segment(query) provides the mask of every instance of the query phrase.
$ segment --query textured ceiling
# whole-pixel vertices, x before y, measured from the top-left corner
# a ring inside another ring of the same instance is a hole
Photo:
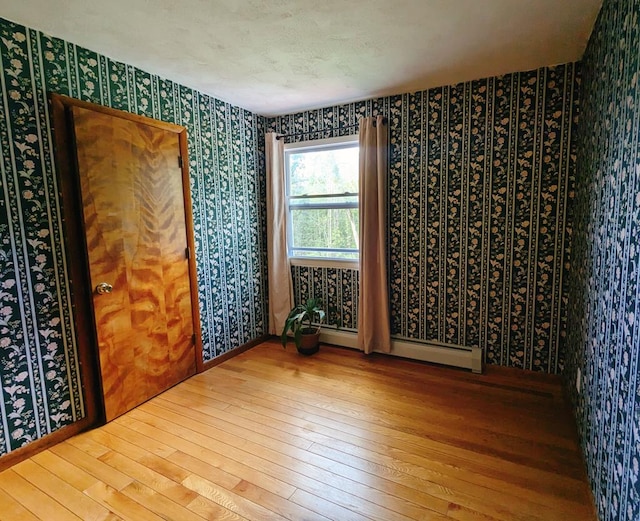
[[[574,61],[581,58],[602,0],[177,0],[0,0],[0,16],[67,40],[264,115],[282,114],[377,96],[420,90],[484,77]]]

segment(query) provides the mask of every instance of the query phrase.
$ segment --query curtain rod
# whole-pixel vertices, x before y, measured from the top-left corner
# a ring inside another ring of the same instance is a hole
[[[276,136],[276,140],[284,139],[284,138],[300,136],[330,132],[338,130],[344,130],[357,127],[359,126],[359,123],[346,126],[329,128],[318,130],[306,132],[294,133]],[[387,117],[383,117],[383,123],[387,124]],[[374,120],[374,127],[376,123]]]

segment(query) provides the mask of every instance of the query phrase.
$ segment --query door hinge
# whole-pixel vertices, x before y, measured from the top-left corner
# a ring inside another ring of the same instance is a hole
[[[182,156],[178,156],[178,164],[180,168],[183,168],[183,161]]]
[[[185,250],[185,255],[186,259],[190,260],[191,258],[190,248],[188,247],[186,247]]]

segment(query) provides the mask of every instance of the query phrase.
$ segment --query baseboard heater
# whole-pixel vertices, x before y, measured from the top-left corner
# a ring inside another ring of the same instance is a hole
[[[474,373],[482,374],[482,352],[480,348],[412,341],[392,338],[392,346],[390,355],[462,368],[469,369]],[[320,342],[350,348],[357,349],[357,336],[355,332],[336,330],[323,328],[321,331]]]

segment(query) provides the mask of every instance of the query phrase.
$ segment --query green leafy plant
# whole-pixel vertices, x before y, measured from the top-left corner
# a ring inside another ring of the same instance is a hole
[[[325,311],[320,307],[321,303],[320,299],[310,298],[304,304],[300,304],[294,307],[290,312],[286,320],[281,336],[281,342],[285,349],[289,332],[293,333],[294,341],[296,346],[300,347],[300,342],[303,334],[310,334],[317,333],[320,328],[320,324],[324,321],[325,315]],[[314,328],[314,323],[319,325]]]

